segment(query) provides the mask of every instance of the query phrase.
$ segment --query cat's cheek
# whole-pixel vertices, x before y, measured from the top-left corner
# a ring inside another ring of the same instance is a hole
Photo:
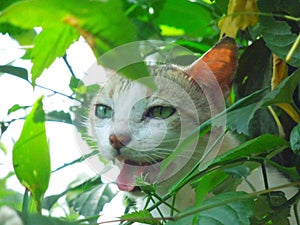
[[[95,135],[97,139],[98,148],[101,154],[104,158],[108,160],[113,160],[114,158],[113,152],[114,154],[114,152],[112,147],[109,142],[109,138],[107,134],[109,134],[110,130],[109,126],[105,126],[101,125],[98,123],[95,128]]]
[[[151,120],[150,119],[149,128],[152,140],[156,140],[157,144],[157,145],[161,143],[167,134],[168,130],[168,125],[166,121],[164,120],[153,120],[155,119]]]

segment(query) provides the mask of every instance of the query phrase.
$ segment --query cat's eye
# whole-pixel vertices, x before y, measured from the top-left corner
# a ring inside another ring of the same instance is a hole
[[[165,119],[169,117],[175,113],[176,109],[170,106],[157,106],[149,108],[146,114],[146,117],[155,118]]]
[[[101,119],[110,118],[112,117],[112,111],[111,107],[101,104],[97,104],[95,108],[95,115],[99,118]]]

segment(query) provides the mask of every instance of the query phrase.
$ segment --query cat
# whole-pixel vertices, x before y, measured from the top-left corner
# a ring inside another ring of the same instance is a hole
[[[99,144],[99,148],[104,158],[111,160],[120,166],[120,172],[116,180],[117,185],[120,190],[138,194],[140,189],[136,185],[136,177],[144,177],[148,183],[159,182],[158,191],[162,194],[183,174],[187,173],[202,157],[212,141],[209,138],[218,136],[219,130],[212,131],[190,146],[178,155],[162,176],[158,177],[160,170],[160,162],[164,159],[194,130],[201,124],[218,112],[224,111],[224,101],[230,91],[231,83],[237,67],[237,47],[233,38],[225,37],[203,56],[188,66],[168,65],[159,65],[149,66],[150,72],[158,89],[152,90],[138,82],[130,80],[111,70],[107,70],[108,78],[93,101],[89,121],[91,129],[90,136],[95,136]],[[230,135],[226,135],[221,146],[216,147],[214,156],[238,144]],[[178,203],[183,208],[195,198],[191,195],[190,200]]]
[[[224,127],[214,128],[208,133],[195,141],[175,156],[170,164],[162,171],[162,163],[182,142],[187,137],[204,122],[225,109],[225,100],[230,92],[230,88],[237,68],[238,58],[238,49],[234,39],[225,36],[214,46],[201,57],[187,66],[180,66],[175,64],[155,65],[149,65],[148,67],[157,89],[151,89],[137,81],[130,80],[112,70],[106,69],[106,79],[102,82],[99,92],[92,101],[89,118],[89,135],[95,137],[101,154],[106,160],[114,162],[120,169],[115,181],[119,189],[126,192],[131,196],[142,196],[143,183],[156,183],[156,192],[162,196],[167,193],[171,186],[198,164],[201,159],[203,165],[218,155],[238,145],[238,141],[229,133],[225,135],[222,141],[217,146],[211,146],[222,132]],[[176,194],[175,208],[182,210],[195,203],[195,192],[187,185]],[[169,208],[162,205],[163,214],[167,216]],[[142,209],[144,202],[140,200]]]

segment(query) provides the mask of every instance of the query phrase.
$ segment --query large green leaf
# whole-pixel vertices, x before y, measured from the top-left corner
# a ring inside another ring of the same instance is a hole
[[[50,217],[44,216],[37,214],[30,214],[27,219],[27,223],[25,224],[32,225],[81,225],[86,224],[85,222],[75,221],[74,222],[61,219],[61,218]]]
[[[100,184],[93,188],[82,193],[78,195],[70,201],[70,206],[77,212],[81,215],[85,216],[86,217],[91,217],[99,214],[102,210],[105,204],[110,202],[112,199],[116,194],[116,192],[112,190],[110,186],[107,184]],[[96,218],[92,221],[96,222],[97,218]]]
[[[68,1],[52,0],[31,0],[27,1],[23,1],[13,4],[4,10],[0,17],[0,23],[8,23],[24,29],[29,29],[35,27],[42,27],[43,31],[37,36],[32,53],[33,69],[32,67],[33,84],[36,78],[40,76],[41,72],[46,68],[50,66],[56,57],[62,56],[71,43],[76,40],[81,35],[86,39],[88,44],[93,48],[94,52],[97,56],[102,53],[112,48],[125,43],[136,40],[136,32],[133,26],[122,10],[122,4],[120,0],[99,1],[79,0]]]
[[[254,203],[254,215],[252,219],[252,224],[262,224],[283,225],[290,225],[288,218],[290,215],[290,207],[288,203],[287,205],[287,200],[285,197],[283,192],[277,191],[279,192],[271,192],[267,194],[259,196],[255,202]]]
[[[178,28],[183,30],[186,36],[195,37],[202,37],[206,35],[215,33],[212,27],[211,23],[213,19],[212,9],[208,4],[205,6],[196,2],[189,1],[183,0],[177,0],[176,3],[171,0],[166,0],[159,13],[159,16],[155,20],[156,24],[161,25],[166,25],[170,27]]]
[[[253,214],[253,201],[251,198],[247,198],[247,194],[240,192],[228,192],[213,197],[204,201],[202,206],[197,207],[193,207],[181,212],[174,217],[181,218],[173,222],[169,222],[165,224],[169,225],[181,225],[186,224],[209,225],[250,225],[250,218]]]
[[[250,124],[253,119],[256,112],[262,108],[267,106],[272,105],[279,103],[293,103],[293,95],[296,88],[299,82],[300,78],[300,68],[291,75],[285,79],[279,84],[277,88],[272,91],[268,93],[259,101],[238,109],[232,111],[227,114],[227,124],[231,129],[244,134],[249,135],[249,128]]]
[[[76,184],[72,183],[66,190],[58,194],[53,195],[45,197],[42,204],[43,209],[49,210],[49,212],[54,205],[61,197],[66,195],[69,194],[68,197],[71,198],[70,195],[72,195],[76,198],[77,196],[83,192],[89,191],[91,189],[98,186],[103,184],[100,177],[99,176],[95,176],[97,177],[94,177],[82,182],[76,181],[78,182],[75,181]]]
[[[237,201],[225,204],[215,208],[209,209],[204,211],[199,214],[199,219],[197,224],[202,225],[206,225],[204,224],[211,225],[217,224],[228,225],[245,225],[250,224],[249,218],[251,217],[253,213],[252,209],[253,207],[252,203],[252,199],[238,200],[238,198],[246,195],[245,193],[237,192],[227,193],[221,194],[209,199],[204,202],[204,206],[207,206],[211,204],[221,203],[224,201],[233,199],[237,197]]]
[[[15,172],[19,180],[31,193],[36,203],[38,211],[41,209],[41,200],[48,187],[50,176],[50,156],[45,127],[45,114],[43,110],[42,97],[35,102],[32,110],[26,119],[20,136],[14,146],[13,151],[13,164]]]
[[[270,16],[260,15],[259,17],[261,32],[265,41],[267,46],[277,55],[284,60],[296,40],[297,36],[297,29],[299,31],[299,25],[295,22],[291,21],[287,18],[281,21]],[[294,13],[295,9],[299,9],[300,6],[299,1],[291,1],[285,5],[283,1],[263,0],[265,1],[258,1],[257,4],[260,11],[264,13],[272,13],[275,11],[279,10],[282,12]],[[293,54],[291,59],[289,63],[294,66],[300,66],[300,50],[299,45]],[[298,10],[298,15],[300,11]]]
[[[54,61],[57,57],[61,57],[65,54],[66,50],[71,44],[75,40],[78,38],[77,31],[72,27],[64,25],[56,26],[51,28],[45,29],[36,37],[35,41],[35,45],[32,51],[32,56],[31,54],[33,65],[31,70],[32,76],[32,82],[34,83],[36,79],[40,76],[44,69],[49,67]]]
[[[288,147],[289,143],[283,139],[277,136],[268,134],[263,135],[245,142],[233,149],[217,157],[213,162],[214,163],[221,163],[227,161],[244,157],[249,157],[263,153],[269,153],[277,149],[283,149]]]

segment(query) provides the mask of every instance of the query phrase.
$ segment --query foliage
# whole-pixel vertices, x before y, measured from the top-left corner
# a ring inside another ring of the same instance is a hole
[[[300,174],[299,142],[300,138],[300,45],[300,2],[296,0],[217,0],[213,1],[205,0],[153,0],[149,1],[133,0],[110,0],[104,1],[74,0],[70,1],[48,0],[0,0],[0,33],[8,35],[22,46],[33,45],[26,52],[22,59],[32,62],[31,71],[13,64],[0,65],[0,76],[5,73],[18,78],[35,87],[39,86],[39,77],[43,77],[43,73],[58,58],[62,56],[70,71],[70,95],[64,94],[52,89],[53,95],[60,95],[79,102],[84,108],[86,100],[98,89],[94,87],[85,87],[67,62],[66,51],[80,37],[84,38],[94,54],[95,58],[121,45],[134,41],[151,39],[170,41],[201,55],[224,35],[233,36],[239,47],[239,64],[231,93],[228,99],[227,121],[228,129],[237,135],[242,144],[215,159],[208,165],[194,168],[190,173],[173,185],[165,196],[157,196],[155,186],[147,186],[144,191],[150,195],[148,200],[159,199],[152,206],[146,205],[145,210],[134,212],[128,210],[117,220],[131,223],[135,221],[153,224],[288,224],[289,209],[299,202],[300,191],[288,199],[279,192],[283,187],[269,189],[266,182],[266,190],[258,192],[254,190],[248,193],[234,192],[236,187],[243,179],[248,183],[247,176],[254,168],[268,164],[285,174],[292,181],[288,186],[299,186]],[[21,194],[7,188],[7,179],[15,175],[9,174],[0,181],[0,208],[5,205],[19,211],[22,219],[29,224],[95,224],[105,204],[110,202],[117,194],[109,185],[103,183],[100,178],[92,178],[71,183],[68,189],[56,195],[44,197],[51,176],[49,149],[45,125],[46,120],[70,124],[73,110],[82,110],[77,106],[72,106],[68,112],[58,109],[48,112],[44,111],[41,96],[33,105],[20,105],[13,102],[6,116],[16,112],[24,111],[26,116],[21,134],[13,148],[13,158],[14,172],[24,187],[30,192],[37,210],[29,210],[31,203],[26,192],[21,202]],[[167,204],[176,214],[166,215],[156,218],[152,216],[152,211],[170,199],[186,184],[192,185],[197,194],[197,200],[194,207],[178,212],[172,205]],[[66,197],[69,211],[64,219],[51,216],[51,210],[58,206],[61,197]],[[206,121],[173,154],[179,154],[182,149],[197,137],[209,130],[210,121]],[[123,72],[130,79],[138,79],[134,70],[147,75],[145,65],[137,64]],[[21,117],[7,121],[0,121],[0,138],[15,121],[25,119]],[[0,154],[4,155],[10,151],[0,139]],[[64,169],[73,164],[83,161],[88,155],[76,160],[58,169]],[[173,155],[163,163],[165,169],[172,160]],[[48,212],[50,216],[42,216],[41,207]],[[117,56],[116,52],[112,51],[110,56]],[[216,194],[211,198],[206,198],[212,193]],[[99,62],[106,65],[105,59]],[[263,176],[265,183],[268,176]]]
[[[51,170],[50,165],[50,159],[49,148],[46,135],[45,124],[45,114],[43,110],[42,98],[39,98],[34,105],[32,110],[26,118],[20,137],[15,144],[13,150],[13,164],[16,175],[22,184],[24,186],[29,190],[36,203],[37,210],[40,212],[41,210],[41,203],[43,196],[47,189],[49,183]]]

